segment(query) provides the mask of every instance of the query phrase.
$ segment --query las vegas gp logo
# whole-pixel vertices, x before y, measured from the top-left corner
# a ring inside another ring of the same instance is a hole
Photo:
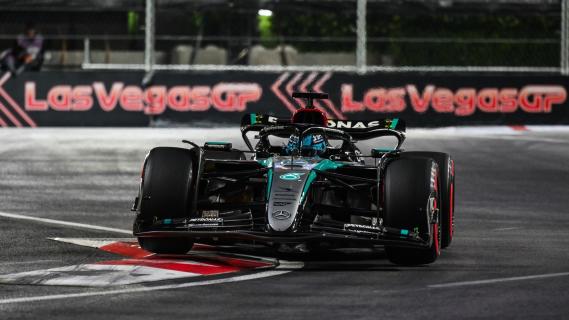
[[[45,96],[40,96],[36,87],[36,82],[28,81],[25,85],[25,110],[30,111],[88,111],[95,107],[99,108],[106,112],[110,112],[116,109],[133,112],[142,112],[146,114],[157,115],[161,114],[168,109],[180,112],[196,111],[201,112],[213,109],[224,112],[242,112],[246,110],[248,104],[260,101],[263,91],[260,85],[256,83],[226,83],[222,82],[212,86],[203,85],[189,86],[176,86],[170,87],[159,85],[143,88],[137,85],[128,85],[122,82],[114,82],[109,86],[101,82],[96,82],[86,85],[57,85],[50,88]]]

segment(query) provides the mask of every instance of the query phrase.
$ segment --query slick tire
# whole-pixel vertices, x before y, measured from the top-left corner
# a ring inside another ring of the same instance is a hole
[[[157,222],[166,219],[183,219],[190,216],[195,185],[198,157],[196,151],[181,148],[167,147],[158,147],[151,150],[144,164],[142,179],[140,201],[140,208],[138,220],[142,220],[142,231]],[[193,246],[192,242],[184,238],[139,238],[139,244],[146,250],[156,253],[181,254],[188,252]]]
[[[438,223],[434,223],[433,216],[440,201],[439,186],[439,168],[433,159],[417,157],[419,158],[404,158],[396,159],[387,166],[385,178],[385,202],[384,225],[388,227],[403,229],[419,233],[420,237],[429,243],[429,248],[418,248],[402,247],[389,245],[385,247],[387,258],[395,264],[411,266],[428,264],[434,262],[440,254],[440,246],[441,234]]]
[[[404,158],[409,157],[419,157],[430,158],[436,161],[439,167],[441,181],[440,197],[441,195],[440,212],[441,244],[441,248],[446,248],[451,244],[455,230],[454,223],[455,225],[454,196],[456,191],[455,186],[455,176],[454,161],[447,153],[433,152],[405,152],[400,155]]]

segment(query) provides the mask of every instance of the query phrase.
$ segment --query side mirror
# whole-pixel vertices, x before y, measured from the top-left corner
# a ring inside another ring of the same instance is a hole
[[[205,142],[204,147],[205,150],[209,150],[226,151],[230,151],[232,148],[232,144],[228,142]]]
[[[386,148],[373,148],[371,151],[371,156],[374,158],[380,158],[387,153],[392,153],[390,152],[396,151],[396,149]]]

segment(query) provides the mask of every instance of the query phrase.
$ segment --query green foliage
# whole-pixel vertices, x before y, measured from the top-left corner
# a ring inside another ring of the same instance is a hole
[[[280,12],[274,13],[275,22],[273,26],[273,33],[287,37],[343,38],[347,37],[351,37],[355,38],[355,16],[349,14],[325,12],[317,14],[295,14]],[[298,49],[302,51],[353,51],[355,46],[355,41],[347,42],[321,41],[317,42],[305,41],[292,44]]]
[[[377,25],[369,22],[374,20],[373,16],[368,17],[368,37],[377,37],[396,38],[392,41],[376,42],[371,42],[368,46],[372,54],[382,54],[391,55],[397,65],[465,65],[488,66],[556,66],[559,62],[559,43],[555,41],[542,43],[529,41],[523,42],[510,41],[507,39],[528,39],[533,40],[554,39],[559,37],[560,21],[557,17],[528,16],[459,15],[441,15],[437,16],[417,16],[407,17],[393,16],[385,26]],[[395,40],[399,38],[415,38],[414,41],[404,42]],[[454,41],[431,41],[438,38],[454,39]]]
[[[266,47],[271,48],[276,47],[277,43],[272,27],[272,17],[268,16],[258,16],[258,28],[261,40],[262,45]]]
[[[377,12],[368,12],[367,25],[369,55],[390,55],[397,65],[474,65],[487,66],[491,65],[512,66],[557,66],[559,62],[559,42],[550,40],[559,38],[560,18],[555,16],[526,15],[522,16],[482,14],[478,15],[450,14],[433,15],[387,16]],[[293,37],[344,38],[344,41],[299,42],[291,43],[301,51],[355,51],[355,13],[333,12],[325,12],[317,14],[291,14],[277,11],[274,17],[271,34]],[[549,42],[530,42],[503,41],[499,39],[549,39]],[[441,38],[454,39],[446,42],[435,39]],[[413,41],[399,41],[403,38],[413,38]]]
[[[127,14],[127,28],[128,34],[135,34],[138,32],[139,28],[139,15],[137,12],[133,11],[129,11]]]

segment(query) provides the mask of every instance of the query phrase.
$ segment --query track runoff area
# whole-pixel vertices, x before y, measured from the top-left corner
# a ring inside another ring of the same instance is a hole
[[[177,256],[154,255],[139,248],[130,231],[133,216],[129,209],[137,191],[141,163],[148,150],[158,145],[181,146],[181,138],[198,142],[228,140],[239,148],[244,148],[237,128],[105,129],[7,129],[0,131],[0,226],[0,319],[49,317],[75,319],[80,312],[82,318],[118,317],[144,319],[167,315],[231,319],[255,318],[288,319],[292,317],[337,318],[417,318],[432,314],[442,318],[564,318],[569,310],[568,302],[569,275],[567,193],[569,189],[569,127],[509,127],[410,129],[404,148],[408,150],[438,150],[450,153],[456,161],[456,235],[452,245],[434,264],[422,267],[401,267],[388,263],[382,250],[345,249],[314,254],[280,253],[261,247],[217,247],[198,245],[187,255]],[[370,149],[370,145],[362,144],[361,150]]]

